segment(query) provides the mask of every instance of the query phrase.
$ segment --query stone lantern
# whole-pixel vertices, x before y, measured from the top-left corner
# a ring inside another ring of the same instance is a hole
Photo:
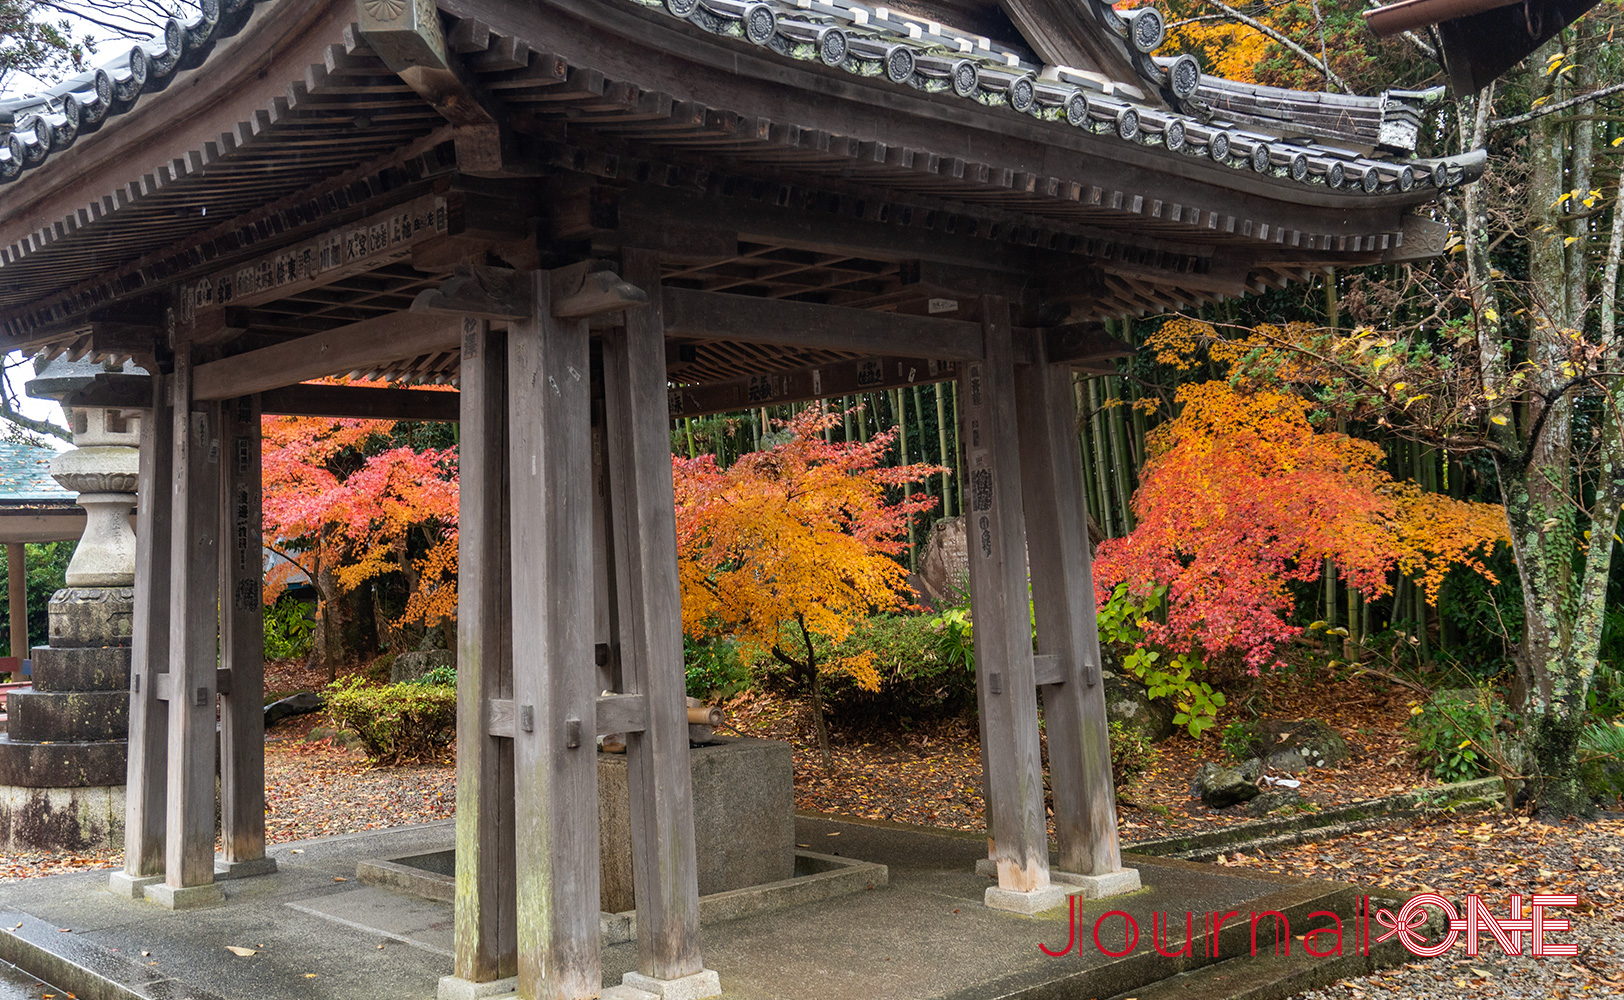
[[[86,526],[66,572],[66,586],[54,594],[49,605],[49,644],[32,651],[32,688],[12,692],[8,699],[9,731],[0,737],[0,849],[89,849],[123,843],[135,541],[129,519],[136,500],[140,411],[72,408],[67,412],[77,447],[52,459],[50,473],[65,488],[76,493],[87,514]],[[38,367],[39,378],[28,384],[31,395],[59,399],[106,369],[101,366],[52,362]]]

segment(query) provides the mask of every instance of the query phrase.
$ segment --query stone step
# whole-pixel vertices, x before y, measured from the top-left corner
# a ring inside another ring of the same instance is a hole
[[[23,742],[98,742],[127,739],[129,694],[124,691],[87,691],[53,692],[21,689],[8,694],[9,735],[15,740]]]
[[[58,648],[43,646],[32,649],[32,683],[35,690],[56,692],[79,691],[126,691],[129,686],[131,648],[118,646]]]
[[[1109,1000],[1283,1000],[1301,992],[1322,988],[1344,978],[1365,975],[1379,968],[1390,967],[1402,960],[1381,955],[1365,956],[1348,955],[1317,959],[1298,948],[1288,957],[1259,952],[1257,957],[1246,955],[1208,965],[1119,994]]]
[[[127,744],[124,740],[87,743],[47,743],[19,741],[11,734],[0,734],[0,786],[52,788],[68,788],[122,786],[127,778]]]

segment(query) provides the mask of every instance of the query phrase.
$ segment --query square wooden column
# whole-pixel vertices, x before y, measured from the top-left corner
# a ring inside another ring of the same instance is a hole
[[[172,415],[168,403],[169,379],[152,365],[153,407],[142,416],[140,428],[136,544],[127,769],[124,869],[111,875],[110,886],[118,894],[141,899],[145,887],[161,880],[163,875],[167,777],[168,705],[159,698],[159,678],[168,676],[169,598],[172,508]]]
[[[518,996],[526,1000],[585,1000],[601,993],[601,962],[594,635],[589,333],[585,319],[558,320],[552,315],[549,273],[531,274],[532,316],[513,325],[508,334],[508,428],[510,445],[517,947]]]
[[[621,603],[616,619],[622,644],[622,692],[645,698],[647,728],[629,735],[627,753],[638,942],[638,972],[625,975],[624,984],[670,996],[673,981],[683,980],[678,995],[696,998],[721,995],[717,973],[703,969],[699,944],[697,868],[686,703],[660,274],[657,258],[648,251],[624,250],[624,280],[648,293],[648,305],[626,309],[624,327],[605,333],[603,345],[607,446],[616,588]]]
[[[487,983],[517,975],[514,803],[514,740],[489,733],[492,700],[513,698],[507,463],[507,336],[484,320],[463,320],[460,397],[459,490],[458,689],[455,938],[454,975],[441,983],[442,997],[475,992],[461,984]]]
[[[220,666],[230,685],[221,693],[220,768],[221,823],[224,859],[216,868],[217,877],[236,878],[275,872],[277,863],[265,854],[263,579],[263,528],[260,406],[257,396],[237,398],[222,405],[221,489],[223,500],[220,555]]]
[[[967,541],[977,661],[978,703],[983,714],[983,752],[989,824],[999,885],[986,891],[987,906],[1032,914],[1062,903],[1066,891],[1051,885],[1033,653],[1031,643],[1019,436],[1017,430],[1013,329],[1008,301],[995,295],[981,300],[986,359],[966,363],[959,377],[965,464],[968,484]]]
[[[1055,880],[1082,885],[1091,899],[1139,888],[1138,871],[1121,867],[1111,761],[1087,532],[1087,508],[1081,473],[1075,400],[1069,368],[1047,364],[1041,338],[1033,338],[1034,363],[1016,368],[1016,404],[1027,537],[1033,541],[1028,552],[1039,655],[1053,659],[1046,676],[1056,682],[1042,685],[1059,860]]]
[[[174,378],[170,381],[173,416],[172,447],[172,483],[173,495],[168,630],[169,672],[159,694],[168,698],[168,728],[164,882],[147,887],[146,897],[174,909],[223,901],[223,891],[214,882],[215,752],[218,628],[220,501],[222,443],[219,404],[192,402],[192,360],[188,346],[177,349]]]

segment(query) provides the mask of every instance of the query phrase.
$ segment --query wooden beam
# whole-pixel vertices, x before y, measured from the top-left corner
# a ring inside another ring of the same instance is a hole
[[[169,645],[171,521],[174,504],[171,478],[173,419],[169,406],[167,379],[160,372],[147,381],[149,410],[141,416],[136,524],[136,563],[133,612],[123,876],[131,880],[163,875],[165,842],[168,705],[157,698],[157,677],[167,676]]]
[[[838,362],[746,377],[725,382],[676,387],[669,390],[669,414],[673,417],[693,416],[887,389],[896,387],[945,381],[956,377],[959,367],[957,362],[888,356]]]
[[[460,343],[460,321],[437,315],[394,313],[196,366],[196,400],[217,400],[258,393],[328,375],[341,374],[383,363],[457,348]]]
[[[686,710],[674,498],[670,467],[669,421],[663,396],[666,383],[665,349],[666,326],[660,297],[627,312],[625,325],[604,334],[603,357],[616,581],[624,601],[617,615],[622,641],[622,690],[646,698],[647,729],[631,735],[627,748],[639,973],[654,980],[676,980],[702,973],[699,930],[697,866]],[[625,278],[635,286],[658,290],[661,270],[655,253],[629,249],[624,254]]]
[[[1029,893],[1049,887],[1048,846],[1038,728],[1035,668],[1031,643],[1026,566],[1027,537],[1022,522],[1022,481],[1016,415],[1013,332],[1007,300],[987,295],[981,302],[989,358],[963,366],[959,385],[968,494],[967,526],[972,606],[976,623],[977,683],[984,716],[983,751],[990,831],[1001,890]]]
[[[1080,324],[1050,328],[1039,331],[1042,340],[1044,363],[1071,365],[1084,367],[1119,358],[1133,357],[1138,351],[1132,345],[1109,335],[1101,324]],[[1033,339],[1022,337],[1027,344],[1033,344]],[[1019,357],[1018,362],[1023,363],[1028,359]],[[1017,351],[1018,355],[1030,352],[1030,347],[1027,352]],[[1031,358],[1031,363],[1037,363],[1035,358]]]
[[[599,695],[595,700],[596,723],[593,728],[595,737],[646,731],[648,725],[647,698],[640,694],[611,694]],[[491,737],[513,740],[518,727],[515,703],[511,698],[490,698],[486,703],[484,730]]]
[[[176,325],[184,332],[207,329],[223,321],[226,307],[249,307],[270,302],[410,258],[413,247],[461,229],[462,194],[429,194],[181,285],[176,294]]]
[[[456,895],[454,913],[454,976],[471,983],[491,982],[517,974],[514,748],[511,741],[512,669],[510,578],[506,484],[507,456],[506,336],[481,319],[463,321],[461,394],[433,393],[461,405],[459,481],[458,695]],[[509,739],[495,739],[487,707],[501,698],[509,708]]]
[[[300,384],[265,391],[261,396],[262,412],[268,415],[290,415],[353,419],[379,419],[454,422],[461,418],[459,392],[448,389],[405,389],[349,385],[345,386]]]
[[[188,347],[177,351],[171,394],[173,410],[172,469],[174,496],[170,565],[172,571],[168,623],[171,680],[185,696],[168,701],[169,730],[165,839],[165,882],[172,890],[211,884],[214,874],[215,745],[220,481],[220,417],[218,404],[193,405],[193,368]]]
[[[8,591],[8,605],[10,628],[10,643],[12,656],[21,659],[27,659],[29,652],[26,565],[25,545],[20,542],[11,542],[6,544]]]
[[[602,986],[596,746],[592,731],[595,696],[592,571],[591,402],[589,331],[585,321],[553,318],[549,274],[532,272],[535,315],[511,327],[508,336],[508,423],[510,464],[513,652],[513,695],[519,719],[514,741],[519,996],[579,1000],[597,996]]]
[[[265,611],[261,590],[264,573],[260,408],[255,397],[242,397],[222,405],[220,488],[224,502],[219,512],[223,542],[219,547],[220,625],[220,671],[227,683],[215,685],[220,696],[220,758],[221,836],[225,863],[231,866],[263,861],[262,869],[272,870],[265,853],[264,684],[263,618]]]
[[[1081,474],[1073,377],[1069,371],[1040,356],[1034,364],[1017,366],[1015,379],[1026,536],[1043,541],[1027,550],[1039,657],[1054,664],[1041,679],[1060,870],[1074,874],[1103,875],[1121,870],[1111,757],[1087,533],[1088,510]]]
[[[898,314],[758,297],[666,287],[662,293],[666,335],[709,340],[725,340],[862,353],[883,353],[948,360],[973,360],[983,356],[981,325],[965,321]]]

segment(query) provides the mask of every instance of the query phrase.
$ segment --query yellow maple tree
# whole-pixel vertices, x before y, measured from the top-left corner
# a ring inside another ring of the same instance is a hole
[[[724,471],[711,455],[673,458],[684,632],[693,637],[732,637],[747,657],[771,656],[787,667],[808,698],[825,767],[832,764],[822,700],[824,672],[847,673],[863,689],[877,691],[881,682],[872,651],[852,656],[821,655],[818,646],[837,647],[866,615],[907,607],[905,566],[894,557],[907,549],[902,537],[908,517],[932,509],[936,500],[921,493],[892,497],[892,491],[948,470],[922,463],[889,469],[883,463],[897,432],[893,429],[863,442],[828,443],[822,431],[841,425],[841,416],[810,408],[780,426],[788,437],[770,448],[745,455]]]

